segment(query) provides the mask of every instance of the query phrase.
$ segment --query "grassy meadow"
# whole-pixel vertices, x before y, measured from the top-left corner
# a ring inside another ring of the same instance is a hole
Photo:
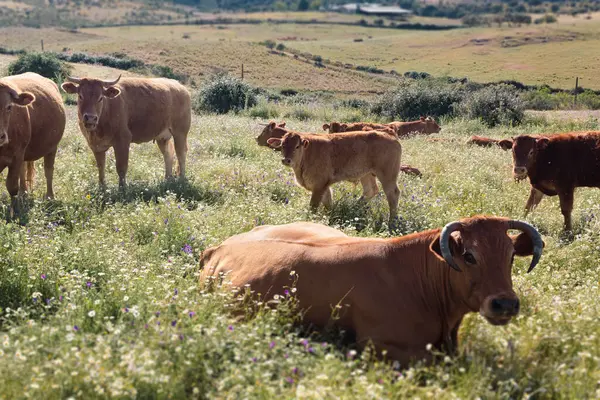
[[[279,155],[253,142],[261,128],[252,114],[194,116],[188,144],[188,181],[164,181],[162,157],[154,144],[132,145],[127,190],[119,193],[113,153],[107,159],[108,190],[101,192],[97,187],[97,173],[92,155],[76,125],[76,109],[69,106],[69,120],[55,165],[55,201],[42,201],[45,185],[40,161],[34,192],[19,222],[0,222],[0,399],[205,398],[345,398],[432,398],[563,399],[600,397],[600,281],[600,190],[578,189],[573,216],[575,235],[571,240],[560,235],[562,219],[556,198],[546,198],[527,220],[537,225],[547,246],[538,268],[526,275],[528,259],[515,260],[513,282],[522,303],[522,313],[507,327],[493,327],[477,314],[468,315],[461,327],[459,355],[429,367],[417,365],[401,372],[341,342],[339,333],[316,334],[294,327],[297,316],[293,298],[279,298],[276,310],[257,302],[254,318],[239,318],[230,313],[246,300],[246,294],[225,286],[213,292],[199,290],[198,260],[203,249],[260,224],[279,224],[308,219],[340,228],[350,235],[388,237],[386,201],[381,194],[364,206],[358,200],[360,189],[348,183],[334,185],[334,209],[313,214],[308,209],[309,193],[295,185],[291,170],[282,166]],[[484,128],[478,121],[442,120],[443,131],[435,135],[451,142],[430,142],[425,136],[403,140],[403,162],[420,168],[422,178],[401,175],[400,227],[394,236],[441,226],[456,219],[482,213],[521,219],[530,186],[512,181],[510,153],[498,149],[470,147],[464,142],[472,133],[502,138],[517,134],[599,128],[596,120],[545,120],[537,115],[518,128]],[[323,122],[350,111],[307,106],[304,120],[286,117],[287,125],[296,130],[319,131]],[[9,201],[4,191],[2,206],[5,211]]]

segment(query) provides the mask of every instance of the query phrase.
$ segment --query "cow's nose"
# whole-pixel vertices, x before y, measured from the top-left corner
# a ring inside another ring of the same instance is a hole
[[[88,114],[84,114],[83,117],[84,123],[87,123],[94,124],[98,122],[98,116],[96,115]]]
[[[520,304],[518,299],[500,298],[496,298],[491,301],[490,305],[492,312],[496,315],[500,315],[513,316],[519,313]]]
[[[290,165],[291,163],[291,159],[289,158],[284,158],[282,161],[283,164],[286,165]]]
[[[524,167],[514,167],[513,171],[515,175],[525,175],[527,173],[527,169]]]

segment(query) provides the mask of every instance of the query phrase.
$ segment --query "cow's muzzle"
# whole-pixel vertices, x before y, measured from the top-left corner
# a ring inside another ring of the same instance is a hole
[[[515,180],[519,181],[525,179],[527,176],[527,168],[523,167],[514,167],[513,170],[513,175],[515,179]]]
[[[97,127],[99,118],[98,115],[90,114],[84,114],[82,118],[82,121],[86,129],[93,130]]]
[[[286,166],[290,166],[291,164],[291,159],[289,158],[286,158],[282,159],[282,164]]]
[[[520,303],[518,298],[513,296],[490,296],[485,300],[480,312],[485,317],[487,321],[494,325],[506,325],[514,316],[518,315],[520,308]]]
[[[7,134],[6,132],[2,132],[1,134],[0,132],[0,147],[5,145],[9,143],[9,139]]]

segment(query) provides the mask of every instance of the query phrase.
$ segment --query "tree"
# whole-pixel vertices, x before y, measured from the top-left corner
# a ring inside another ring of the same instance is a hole
[[[310,5],[308,0],[300,0],[297,7],[298,11],[306,11],[308,10]]]

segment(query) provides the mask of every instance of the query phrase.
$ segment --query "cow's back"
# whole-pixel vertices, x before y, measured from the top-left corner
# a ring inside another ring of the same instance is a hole
[[[163,78],[123,78],[117,86],[121,91],[121,95],[110,101],[110,118],[116,123],[126,123],[132,134],[132,142],[140,143],[152,140],[158,135],[167,135],[166,131],[188,131],[191,124],[191,99],[189,91],[181,84],[175,80]]]
[[[63,135],[66,123],[66,114],[65,109],[61,95],[57,85],[51,80],[34,73],[26,73],[5,78],[16,84],[21,92],[31,92],[35,97],[35,101],[28,106],[31,132],[31,137],[25,152],[25,161],[31,161],[36,160],[56,149]]]

